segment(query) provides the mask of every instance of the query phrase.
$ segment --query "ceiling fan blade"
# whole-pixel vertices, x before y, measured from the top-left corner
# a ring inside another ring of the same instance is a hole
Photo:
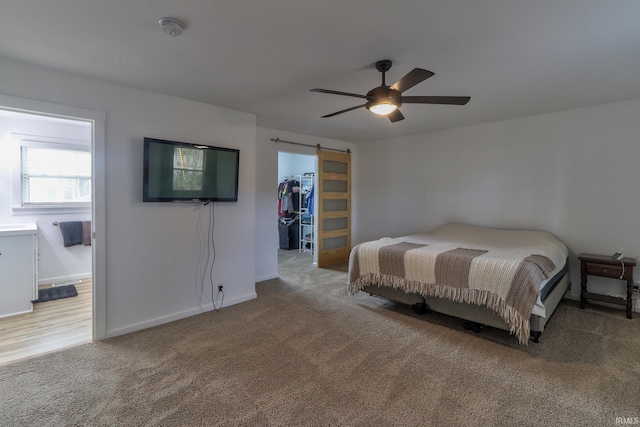
[[[354,107],[349,108],[336,112],[322,116],[322,118],[326,118],[331,117],[347,112],[357,109],[365,107],[366,104],[362,104]]]
[[[449,96],[403,96],[401,99],[402,103],[411,103],[434,104],[463,105],[467,104],[471,97]]]
[[[346,96],[354,97],[359,98],[366,99],[366,96],[364,95],[350,93],[337,91],[322,89],[318,88],[310,89],[310,91],[314,92],[332,94]]]
[[[390,121],[393,123],[404,119],[404,117],[398,108],[396,110],[386,116],[390,119]]]
[[[397,90],[402,93],[403,92],[418,84],[434,75],[434,73],[430,71],[418,68],[415,68],[407,74],[394,84],[390,88]]]

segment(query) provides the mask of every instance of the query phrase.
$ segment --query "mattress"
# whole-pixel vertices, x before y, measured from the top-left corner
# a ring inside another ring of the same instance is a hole
[[[557,283],[559,279],[563,277],[568,271],[568,259],[561,269],[551,278],[541,283],[540,293],[540,297],[542,301],[544,301],[553,288]],[[533,313],[536,314],[538,313]]]

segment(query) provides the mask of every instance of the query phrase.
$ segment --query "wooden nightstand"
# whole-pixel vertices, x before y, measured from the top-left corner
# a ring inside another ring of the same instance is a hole
[[[581,285],[580,308],[584,310],[587,299],[595,300],[613,304],[626,305],[627,313],[627,318],[632,319],[633,272],[633,269],[636,264],[635,258],[623,258],[624,268],[620,260],[611,259],[611,256],[590,254],[582,253],[578,258],[581,263]],[[627,294],[626,298],[619,298],[606,295],[591,293],[587,291],[587,275],[623,280],[627,280]]]

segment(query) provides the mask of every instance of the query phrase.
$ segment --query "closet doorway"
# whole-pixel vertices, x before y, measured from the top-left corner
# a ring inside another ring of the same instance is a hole
[[[0,174],[7,175],[12,186],[0,194],[0,222],[7,224],[29,223],[37,226],[37,253],[34,268],[36,288],[34,292],[36,298],[45,299],[54,294],[50,301],[33,303],[33,311],[0,317],[0,365],[33,356],[93,341],[95,325],[95,249],[92,224],[95,214],[95,148],[96,124],[94,112],[15,98],[3,97],[0,101],[0,147],[4,160],[0,165]],[[81,245],[67,246],[59,224],[74,221],[89,227]],[[68,112],[89,113],[87,118],[71,117]],[[98,131],[103,131],[104,120],[98,124]],[[59,106],[61,114],[55,113]]]
[[[290,152],[278,151],[278,194],[277,198],[278,220],[278,264],[280,269],[284,264],[297,263],[317,263],[316,237],[317,233],[317,222],[315,213],[315,193],[317,170],[317,156]]]

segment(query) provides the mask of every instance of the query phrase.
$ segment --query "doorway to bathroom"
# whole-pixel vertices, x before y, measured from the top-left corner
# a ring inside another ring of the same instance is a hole
[[[95,297],[94,267],[95,251],[92,221],[94,217],[94,173],[95,121],[86,118],[52,113],[50,104],[41,103],[50,111],[16,108],[23,100],[2,96],[0,107],[0,180],[7,183],[0,192],[0,222],[7,229],[28,225],[34,229],[33,291],[30,295],[35,302],[28,304],[28,310],[6,308],[0,315],[0,364],[34,356],[89,342],[94,339],[95,321],[94,317]],[[83,227],[80,239],[68,235],[68,228],[79,224]],[[2,287],[24,286],[13,281],[4,281]],[[26,104],[37,107],[39,103],[33,101]]]

